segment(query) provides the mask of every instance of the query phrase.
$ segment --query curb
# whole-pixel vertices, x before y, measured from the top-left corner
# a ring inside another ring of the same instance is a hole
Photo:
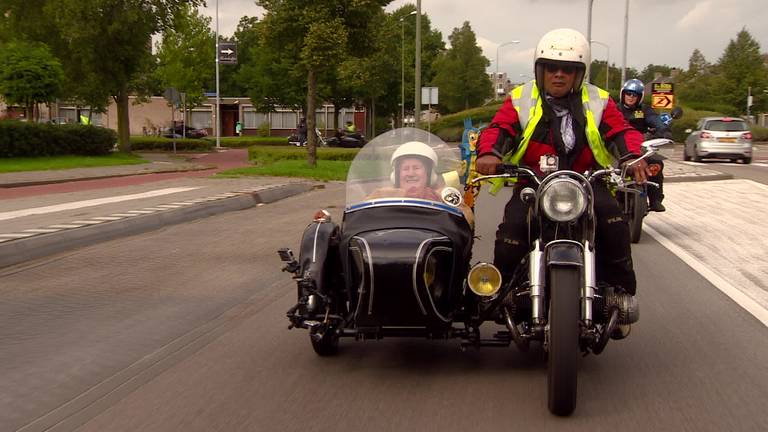
[[[664,176],[664,183],[672,183],[695,182],[709,181],[726,180],[732,179],[735,177],[731,174],[723,173],[717,173],[719,174],[703,175],[691,175],[669,176]]]
[[[160,228],[207,217],[226,212],[247,209],[257,205],[270,203],[315,189],[314,185],[306,183],[291,183],[254,192],[240,193],[234,197],[205,202],[191,206],[93,225],[46,234],[42,234],[0,243],[0,268],[9,266],[70,250],[122,237],[140,234]]]
[[[215,164],[208,166],[200,166],[191,168],[162,170],[142,172],[127,173],[87,177],[65,178],[57,179],[34,181],[28,181],[4,183],[0,183],[0,188],[12,188],[53,184],[104,179],[111,178],[157,174],[177,173],[212,170],[216,168]]]

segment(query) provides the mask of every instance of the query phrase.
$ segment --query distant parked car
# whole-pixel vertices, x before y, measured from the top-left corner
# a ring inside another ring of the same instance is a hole
[[[190,127],[183,125],[178,125],[173,128],[166,129],[162,136],[168,138],[181,138],[185,136],[188,138],[203,138],[209,135],[205,129],[199,129]]]
[[[740,160],[747,165],[751,163],[753,150],[752,145],[752,134],[747,123],[743,119],[728,117],[706,117],[699,120],[696,130],[689,129],[685,132],[690,134],[685,141],[684,154],[684,160],[700,161],[707,158],[729,159],[734,162]]]

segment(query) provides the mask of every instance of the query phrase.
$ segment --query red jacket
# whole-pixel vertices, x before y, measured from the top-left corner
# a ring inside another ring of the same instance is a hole
[[[560,168],[583,172],[594,168],[596,164],[591,150],[588,145],[585,132],[585,118],[579,107],[581,103],[580,96],[572,95],[571,102],[574,129],[581,132],[576,132],[576,145],[572,151],[565,155],[559,131],[560,120],[554,116],[546,101],[543,102],[544,112],[532,135],[522,161],[524,165],[538,170],[540,155],[555,154],[560,157]],[[517,113],[512,103],[511,97],[507,97],[502,106],[495,115],[489,127],[483,130],[479,138],[478,147],[478,155],[493,153],[499,156],[515,150],[522,136],[521,127]],[[600,122],[599,129],[608,149],[619,156],[622,161],[640,155],[643,136],[628,124],[614,102],[609,98]]]

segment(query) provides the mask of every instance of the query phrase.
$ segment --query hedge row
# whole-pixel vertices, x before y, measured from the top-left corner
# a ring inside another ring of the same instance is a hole
[[[307,158],[307,151],[306,147],[282,147],[260,146],[254,146],[249,148],[249,159],[254,162],[269,163],[279,160],[303,160]],[[320,160],[349,161],[353,160],[360,149],[342,148],[317,148],[317,158]]]
[[[241,137],[224,137],[220,138],[221,145],[227,147],[239,148],[253,146],[253,145],[266,146],[275,146],[288,145],[288,137],[272,136],[243,136]],[[204,139],[215,143],[215,137],[210,137],[210,136]]]
[[[160,137],[133,136],[130,138],[131,144],[131,151],[135,152],[144,151],[160,151],[171,152],[174,150],[173,139]],[[200,139],[180,139],[175,139],[176,145],[176,151],[180,152],[199,151],[206,152],[212,149],[215,143],[208,140]]]
[[[71,154],[76,155],[106,155],[112,151],[117,141],[117,135],[113,130],[94,126],[74,125],[52,125],[9,120],[0,122],[0,157],[36,157]]]

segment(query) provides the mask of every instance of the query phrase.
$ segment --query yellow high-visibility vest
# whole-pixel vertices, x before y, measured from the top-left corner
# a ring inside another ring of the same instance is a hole
[[[543,115],[542,98],[534,80],[513,89],[510,94],[514,108],[516,109],[523,134],[516,151],[505,154],[502,159],[504,163],[518,165],[522,159],[537,125]],[[590,84],[583,84],[582,89],[582,102],[587,123],[586,128],[587,141],[597,163],[604,168],[610,167],[613,162],[613,157],[607,149],[599,131],[599,125],[601,121],[603,112],[608,102],[609,92]],[[506,182],[502,179],[493,179],[490,193],[495,194]]]

